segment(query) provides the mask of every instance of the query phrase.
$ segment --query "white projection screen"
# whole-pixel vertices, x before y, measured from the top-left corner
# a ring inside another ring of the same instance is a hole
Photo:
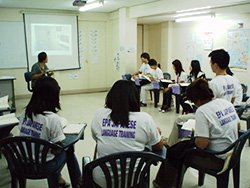
[[[77,16],[73,15],[44,15],[40,14],[24,13],[25,32],[26,38],[27,51],[28,61],[28,67],[30,71],[32,66],[32,65],[37,62],[37,55],[41,52],[46,52],[48,56],[48,62],[47,66],[52,70],[61,70],[76,69],[80,68],[79,58],[78,51],[78,35]]]

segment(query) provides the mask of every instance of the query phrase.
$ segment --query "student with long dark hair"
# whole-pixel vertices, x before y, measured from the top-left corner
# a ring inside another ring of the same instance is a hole
[[[205,75],[205,74],[201,69],[200,62],[197,60],[192,60],[189,68],[190,69],[190,73],[188,77],[188,81],[191,82],[197,79],[198,78],[206,78]]]
[[[97,157],[101,157],[118,152],[129,151],[143,151],[145,148],[145,146],[152,146],[153,149],[157,150],[161,150],[163,146],[163,142],[155,124],[151,116],[145,112],[140,112],[140,102],[139,95],[138,91],[136,87],[131,81],[124,80],[116,81],[108,93],[106,98],[105,107],[101,108],[95,113],[91,126],[92,135],[97,145],[96,152],[97,150]],[[104,185],[101,172],[98,169],[95,176],[96,178],[96,182],[100,185]]]
[[[224,165],[225,155],[216,156],[209,154],[205,155],[198,152],[188,153],[187,151],[191,148],[196,147],[200,149],[207,149],[217,151],[221,151],[237,140],[238,136],[239,118],[231,102],[224,99],[218,98],[214,99],[213,91],[209,87],[207,81],[203,79],[199,79],[192,82],[187,89],[187,96],[198,108],[195,115],[195,136],[194,140],[188,140],[179,142],[168,149],[168,153],[166,163],[162,163],[154,183],[158,188],[163,187],[176,187],[176,181],[182,167],[184,159],[190,160],[193,164],[202,165],[206,168],[213,170],[221,171]]]
[[[180,60],[177,59],[172,62],[173,68],[175,72],[176,76],[175,81],[177,83],[187,82],[188,80],[188,76],[183,69]],[[162,112],[167,112],[171,105],[172,95],[172,86],[165,88],[163,92],[163,100],[162,105],[159,111]]]
[[[27,136],[34,137],[46,140],[58,144],[66,138],[63,132],[61,117],[57,115],[57,111],[61,109],[59,99],[60,88],[56,80],[50,77],[40,77],[36,82],[36,86],[33,90],[32,96],[26,108],[20,117],[19,127],[20,129],[20,136]],[[48,157],[48,166],[52,166],[59,165],[66,162],[66,157],[65,153],[58,153],[54,154],[52,153]],[[81,183],[81,172],[75,157],[75,177],[77,182]],[[58,174],[58,181],[60,188],[64,188],[71,186],[62,178],[61,174]]]

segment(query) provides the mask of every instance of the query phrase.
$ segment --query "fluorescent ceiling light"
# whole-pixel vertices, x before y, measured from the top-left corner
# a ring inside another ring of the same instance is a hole
[[[189,16],[200,15],[204,14],[203,15],[208,13],[211,11],[200,11],[198,12],[189,12],[185,13],[177,14],[172,17],[176,18]]]
[[[196,21],[203,21],[212,20],[210,19],[216,16],[213,14],[209,14],[207,15],[195,16],[187,17],[179,18],[175,19],[175,22],[181,22]]]
[[[86,11],[92,9],[94,9],[100,7],[104,5],[104,0],[97,0],[95,1],[91,1],[91,3],[88,3],[82,7],[79,8],[79,11],[83,11],[81,12]]]
[[[175,12],[178,13],[189,12],[193,11],[202,10],[209,9],[212,7],[210,6],[205,6],[207,7],[202,7],[190,9],[183,10],[177,11]]]

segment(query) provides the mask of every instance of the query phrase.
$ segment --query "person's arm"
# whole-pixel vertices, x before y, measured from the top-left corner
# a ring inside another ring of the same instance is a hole
[[[209,142],[208,138],[202,137],[196,137],[195,140],[195,145],[200,149],[206,149],[208,147],[209,143]]]
[[[163,145],[163,141],[162,136],[160,140],[157,144],[156,144],[152,146],[152,150],[162,150],[164,143]],[[161,131],[159,127],[157,127],[157,130],[161,136]]]
[[[161,139],[158,143],[152,146],[152,149],[155,150],[162,150],[163,146],[163,140]]]
[[[34,80],[39,78],[43,76],[45,73],[43,70],[42,72],[32,75],[32,79]]]

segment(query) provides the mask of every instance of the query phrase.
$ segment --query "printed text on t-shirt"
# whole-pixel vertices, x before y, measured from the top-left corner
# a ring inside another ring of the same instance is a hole
[[[231,106],[231,107],[225,109],[221,111],[217,111],[216,114],[219,120],[221,126],[223,126],[228,123],[236,119],[237,118],[235,114],[233,114],[235,111],[234,107]]]

